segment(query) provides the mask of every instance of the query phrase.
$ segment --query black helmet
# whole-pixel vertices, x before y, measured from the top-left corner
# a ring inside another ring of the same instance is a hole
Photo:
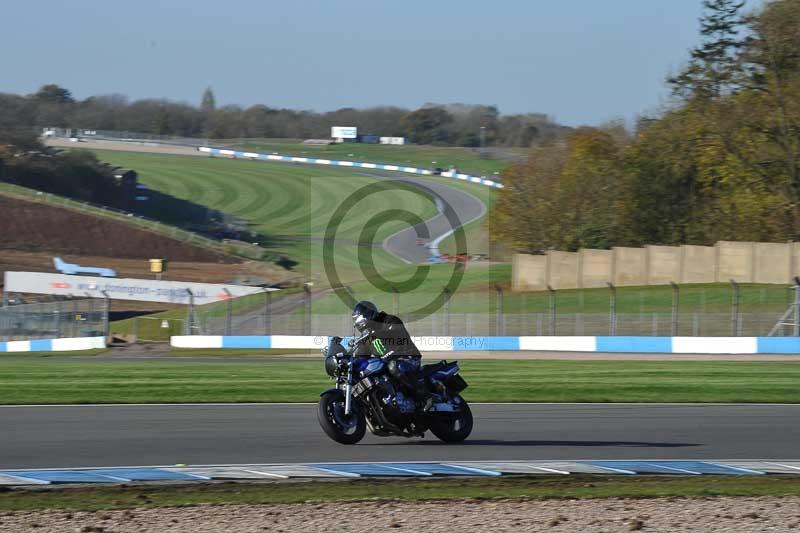
[[[352,317],[354,321],[354,325],[358,331],[363,332],[367,327],[368,322],[374,320],[374,319],[378,313],[378,309],[372,302],[366,301],[360,301],[355,306],[353,310]]]

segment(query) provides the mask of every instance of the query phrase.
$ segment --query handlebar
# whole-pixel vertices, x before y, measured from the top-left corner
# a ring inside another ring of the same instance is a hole
[[[359,337],[355,339],[352,339],[352,346],[354,347],[359,345],[363,342],[368,339],[372,332],[368,331],[364,333]]]

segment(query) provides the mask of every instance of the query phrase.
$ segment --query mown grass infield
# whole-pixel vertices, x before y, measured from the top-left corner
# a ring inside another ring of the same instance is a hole
[[[322,237],[335,210],[354,192],[380,181],[373,177],[342,169],[187,156],[108,151],[96,151],[99,158],[115,165],[136,169],[142,183],[155,190],[247,220],[252,230],[267,236],[272,240],[266,245],[273,256],[282,255],[298,262],[298,270],[321,270]],[[426,220],[437,213],[433,199],[408,186],[404,191],[386,183],[383,190],[356,205],[339,227],[336,236],[349,246],[336,245],[337,266],[344,272],[360,277],[357,252],[362,230],[370,219],[389,208],[400,206]],[[377,268],[397,268],[404,264],[379,247],[373,253]],[[375,237],[377,243],[407,225],[395,219],[380,226]]]
[[[0,359],[0,404],[157,403],[316,402],[320,392],[333,385],[324,372],[322,360],[247,360],[227,361],[222,358],[209,358],[205,361],[175,359],[160,361],[101,360],[9,357]],[[643,402],[666,403],[700,402],[719,403],[800,403],[800,362],[638,361],[505,361],[467,360],[461,362],[462,374],[469,384],[464,396],[471,402]]]

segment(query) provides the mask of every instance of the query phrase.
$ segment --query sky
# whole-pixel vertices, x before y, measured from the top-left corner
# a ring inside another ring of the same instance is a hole
[[[118,93],[133,99],[154,97],[198,104],[204,87],[212,86],[218,104],[263,105],[320,111],[387,105],[415,108],[429,102],[497,105],[503,114],[541,112],[566,125],[594,125],[617,118],[632,120],[639,114],[655,112],[668,101],[663,79],[686,63],[689,49],[697,45],[701,0],[227,0],[141,0],[124,2],[104,0],[40,0],[36,2],[7,2],[0,15],[0,92],[27,94],[47,83],[58,83],[81,99],[92,95]],[[748,8],[758,7],[763,0],[748,0]]]

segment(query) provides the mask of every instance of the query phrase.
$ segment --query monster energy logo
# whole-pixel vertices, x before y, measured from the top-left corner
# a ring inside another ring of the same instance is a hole
[[[385,353],[385,348],[381,340],[379,339],[375,339],[372,343],[375,353],[379,356],[383,356]]]

